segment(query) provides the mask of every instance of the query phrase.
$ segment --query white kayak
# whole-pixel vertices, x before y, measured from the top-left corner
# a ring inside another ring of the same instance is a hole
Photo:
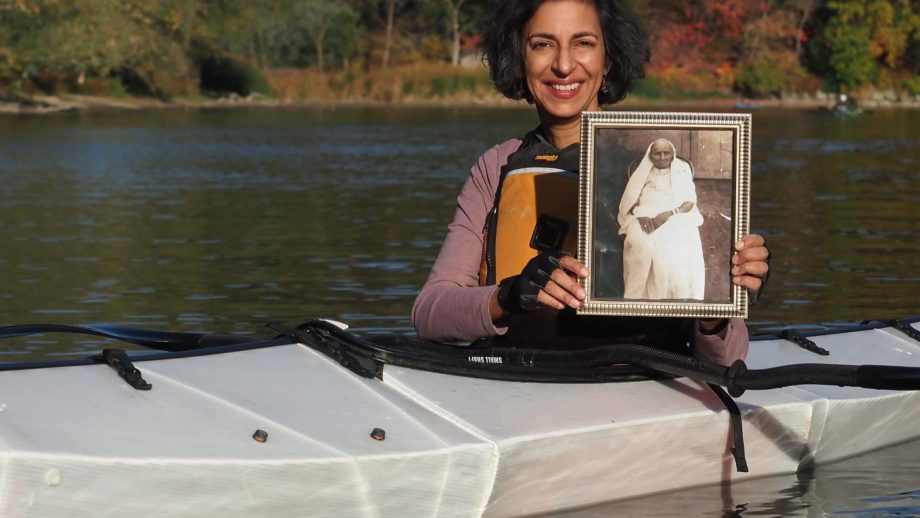
[[[361,377],[313,348],[294,343],[216,354],[134,362],[151,390],[135,390],[106,364],[0,371],[0,517],[244,517],[357,516],[361,517],[512,516],[545,513],[655,493],[792,472],[806,465],[826,463],[920,437],[920,396],[919,392],[811,385],[747,392],[737,399],[743,415],[748,472],[738,472],[730,452],[732,437],[727,408],[705,384],[685,379],[567,384],[500,381],[441,374],[386,364],[381,379]],[[899,330],[885,327],[810,337],[832,354],[823,357],[782,339],[753,341],[747,367],[757,369],[797,363],[869,364],[920,367],[920,342]]]

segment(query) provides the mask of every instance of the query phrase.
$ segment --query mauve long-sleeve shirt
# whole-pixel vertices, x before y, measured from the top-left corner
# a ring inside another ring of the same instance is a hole
[[[446,238],[427,281],[416,299],[412,312],[412,319],[419,336],[424,339],[443,342],[470,341],[483,337],[504,335],[508,328],[494,325],[489,312],[489,301],[497,286],[479,286],[479,271],[483,250],[483,231],[487,215],[493,205],[501,171],[509,156],[519,148],[522,140],[512,139],[496,146],[484,153],[473,167],[458,197],[455,216],[449,225]],[[713,335],[702,334],[694,324],[693,338],[694,354],[699,358],[726,365],[737,359],[744,359],[748,351],[748,331],[742,318],[732,318],[723,332]]]

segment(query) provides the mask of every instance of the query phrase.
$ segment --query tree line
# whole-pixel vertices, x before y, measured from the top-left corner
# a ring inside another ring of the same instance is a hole
[[[700,84],[717,84],[738,92],[762,96],[787,91],[813,91],[820,88],[832,92],[846,92],[868,87],[906,91],[912,95],[920,94],[920,1],[907,0],[639,0],[646,19],[654,20],[652,75],[667,84],[683,84],[692,88]]]
[[[239,0],[0,0],[0,93],[13,94],[76,92],[98,89],[111,93],[166,98],[203,92],[273,93],[272,71],[298,69],[334,79],[423,63],[438,63],[456,67],[476,58],[476,49],[495,0],[273,0],[267,3]],[[646,22],[654,54],[640,92],[650,96],[715,92],[765,96],[791,91],[856,91],[866,88],[892,89],[920,95],[920,3],[915,0],[630,0]]]

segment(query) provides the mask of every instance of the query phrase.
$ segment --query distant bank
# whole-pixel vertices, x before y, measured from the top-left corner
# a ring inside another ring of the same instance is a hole
[[[515,102],[501,98],[497,95],[485,95],[478,99],[464,98],[417,98],[388,101],[352,99],[338,100],[282,100],[256,94],[245,97],[233,94],[224,97],[214,98],[175,99],[166,101],[140,97],[119,98],[73,94],[54,96],[36,96],[14,100],[0,101],[0,115],[45,114],[73,112],[91,112],[171,109],[220,109],[263,108],[276,109],[358,107],[458,107],[528,108],[524,101]],[[650,108],[658,106],[669,109],[704,111],[775,109],[831,109],[835,103],[831,96],[797,95],[784,98],[758,99],[754,100],[737,97],[727,97],[696,99],[683,99],[677,98],[655,99],[633,96],[615,106],[621,109],[632,107]],[[901,99],[880,95],[860,102],[859,106],[865,109],[920,109],[920,99],[914,98]]]
[[[0,96],[0,113],[29,114],[87,111],[154,109],[205,109],[251,107],[277,108],[282,107],[392,106],[442,106],[459,107],[474,106],[509,107],[528,106],[523,102],[514,102],[503,98],[494,90],[484,67],[455,67],[433,64],[420,64],[361,72],[346,70],[322,74],[310,69],[276,69],[267,71],[255,82],[243,75],[231,92],[203,92],[199,94],[162,99],[126,95],[114,85],[102,80],[89,83],[79,92],[48,95],[29,93]],[[663,88],[655,76],[638,83],[628,99],[617,107],[634,105],[672,107],[694,110],[710,110],[774,108],[817,109],[832,108],[837,95],[823,92],[778,94],[767,98],[743,98],[724,90],[692,91]],[[853,96],[861,109],[901,108],[920,109],[920,96],[892,90],[866,90]]]

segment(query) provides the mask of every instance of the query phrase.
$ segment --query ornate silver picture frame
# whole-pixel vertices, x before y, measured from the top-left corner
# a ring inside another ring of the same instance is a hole
[[[582,117],[579,192],[578,257],[590,271],[583,283],[587,296],[578,314],[690,317],[705,318],[748,317],[748,295],[746,290],[733,284],[730,271],[735,242],[749,232],[751,116],[747,114],[618,112],[584,112]]]

